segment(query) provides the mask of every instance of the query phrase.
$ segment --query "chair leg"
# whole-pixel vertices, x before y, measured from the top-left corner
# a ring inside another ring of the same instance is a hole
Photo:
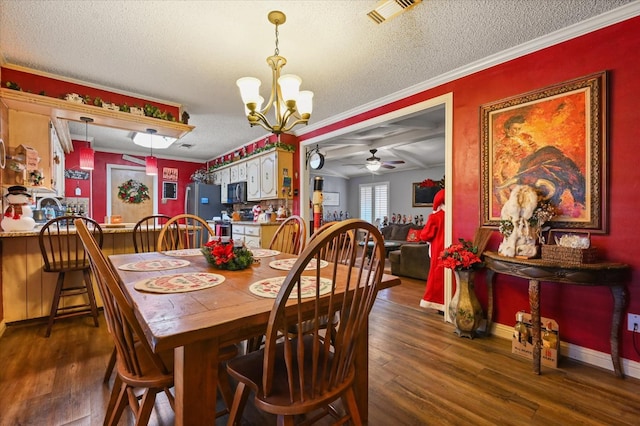
[[[123,384],[119,375],[117,373],[114,380],[114,384],[111,392],[110,399],[108,403],[107,408],[105,412],[105,423],[106,425],[113,415],[113,414],[118,403],[118,400],[121,390]],[[117,424],[117,418],[116,421]]]
[[[235,392],[233,403],[229,411],[229,415],[227,423],[227,426],[235,426],[241,424],[242,416],[249,394],[250,389],[243,383],[239,382]]]
[[[155,404],[156,396],[157,389],[147,389],[144,393],[142,397],[138,412],[136,414],[136,425],[147,425],[149,421],[150,416]]]
[[[104,383],[108,383],[113,372],[116,363],[116,359],[117,353],[115,346],[111,354],[103,380]]]
[[[280,426],[294,426],[295,424],[294,419],[295,419],[293,415],[278,415],[277,418],[277,425]]]
[[[94,320],[94,325],[99,328],[98,317],[98,313],[96,300],[93,288],[93,284],[91,279],[91,275],[89,269],[85,269],[83,272],[84,281],[87,291],[87,295],[88,295],[91,312]]]
[[[117,426],[125,407],[129,404],[128,395],[128,386],[124,383],[118,379],[119,383],[118,387],[114,386],[112,393],[113,407],[111,414],[107,413],[107,417],[105,417],[105,426]],[[111,400],[109,404],[111,407]]]
[[[58,277],[52,303],[49,317],[47,329],[44,337],[50,337],[51,331],[57,312],[65,276],[65,272],[59,272]]]
[[[344,406],[351,418],[351,423],[356,426],[362,425],[362,420],[361,420],[354,392],[353,387],[349,387],[346,391],[342,398]]]

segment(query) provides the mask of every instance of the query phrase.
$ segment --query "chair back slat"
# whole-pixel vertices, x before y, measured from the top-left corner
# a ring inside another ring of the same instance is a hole
[[[350,249],[355,243],[355,234],[352,230],[343,234],[341,234],[339,239],[321,250],[321,258],[328,261],[343,263],[348,263],[350,254],[354,254],[357,252]],[[309,240],[309,244],[311,244],[315,238],[328,228],[333,225],[340,222],[331,221],[333,222],[326,222],[312,234]]]
[[[325,393],[351,384],[354,377],[354,359],[356,342],[366,330],[368,317],[376,297],[382,277],[384,264],[384,245],[382,235],[373,225],[358,219],[350,219],[330,225],[312,238],[285,279],[276,299],[270,316],[267,330],[262,382],[262,390],[266,396],[271,394],[274,381],[274,366],[280,356],[286,365],[290,400],[300,402],[307,401]],[[302,298],[303,291],[309,286],[303,277],[315,277],[316,283],[325,278],[331,279],[328,294],[321,294],[322,285],[315,286],[315,294]],[[368,258],[365,250],[358,250],[358,244],[348,243],[357,234],[363,234],[365,243],[371,242],[373,248]],[[326,318],[338,317],[334,339],[330,339],[326,327]],[[321,261],[326,253],[330,253],[328,266],[322,268]],[[304,268],[315,258],[315,267],[312,271]],[[335,289],[344,289],[340,295]]]
[[[184,249],[199,248],[203,247],[215,233],[205,220],[197,216],[189,214],[181,214],[171,218],[165,223],[160,232],[157,244],[157,251],[163,251]]]
[[[133,237],[134,249],[136,253],[152,252],[157,250],[157,245],[158,235],[165,223],[172,217],[165,215],[151,215],[143,218],[136,223],[133,229]]]
[[[71,215],[54,218],[45,223],[41,229],[39,235],[39,245],[44,263],[44,271],[49,272],[55,272],[81,270],[89,267],[89,262],[84,248],[77,234],[73,229],[74,221],[78,219],[85,223],[92,234],[97,240],[100,247],[102,246],[103,240],[102,230],[99,224],[92,219],[81,216],[73,216]]]
[[[168,374],[169,370],[160,357],[153,352],[134,313],[133,306],[120,286],[117,275],[101,250],[93,236],[81,220],[75,221],[78,234],[88,254],[90,264],[100,292],[104,302],[105,316],[107,323],[115,344],[119,362],[131,376],[141,377],[143,373],[140,359],[141,353],[150,360],[160,374]]]
[[[304,221],[300,216],[292,215],[284,220],[280,225],[273,236],[268,248],[273,250],[277,250],[283,253],[293,254],[297,255],[304,249],[306,242],[306,226]]]

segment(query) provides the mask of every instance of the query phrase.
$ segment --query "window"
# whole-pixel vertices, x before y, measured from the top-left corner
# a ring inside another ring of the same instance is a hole
[[[360,185],[360,218],[374,224],[376,219],[380,219],[381,222],[385,216],[388,216],[388,197],[389,183],[385,182],[381,183],[364,184]]]

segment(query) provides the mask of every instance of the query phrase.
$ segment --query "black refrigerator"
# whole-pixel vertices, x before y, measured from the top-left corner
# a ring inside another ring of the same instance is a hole
[[[185,192],[185,213],[195,215],[209,221],[216,217],[221,217],[222,210],[227,210],[227,207],[221,203],[221,187],[218,185],[214,185],[199,183],[191,183],[187,185]]]

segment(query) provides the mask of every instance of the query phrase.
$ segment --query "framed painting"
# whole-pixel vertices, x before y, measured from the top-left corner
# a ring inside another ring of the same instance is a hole
[[[163,181],[163,199],[168,199],[173,200],[177,199],[177,182],[169,181]]]
[[[434,198],[436,193],[440,191],[441,188],[438,186],[424,187],[420,187],[420,182],[416,182],[418,183],[413,183],[412,200],[412,207],[432,207]]]
[[[326,206],[339,206],[340,204],[340,193],[338,192],[324,192],[323,195],[323,204]]]
[[[552,228],[580,229],[600,233],[607,233],[606,136],[605,122],[606,116],[606,72],[600,72],[546,88],[480,106],[481,134],[481,218],[483,226],[498,226],[501,218],[501,211],[515,185],[528,185],[534,187],[540,196],[551,203],[556,211],[556,216],[550,220]]]

